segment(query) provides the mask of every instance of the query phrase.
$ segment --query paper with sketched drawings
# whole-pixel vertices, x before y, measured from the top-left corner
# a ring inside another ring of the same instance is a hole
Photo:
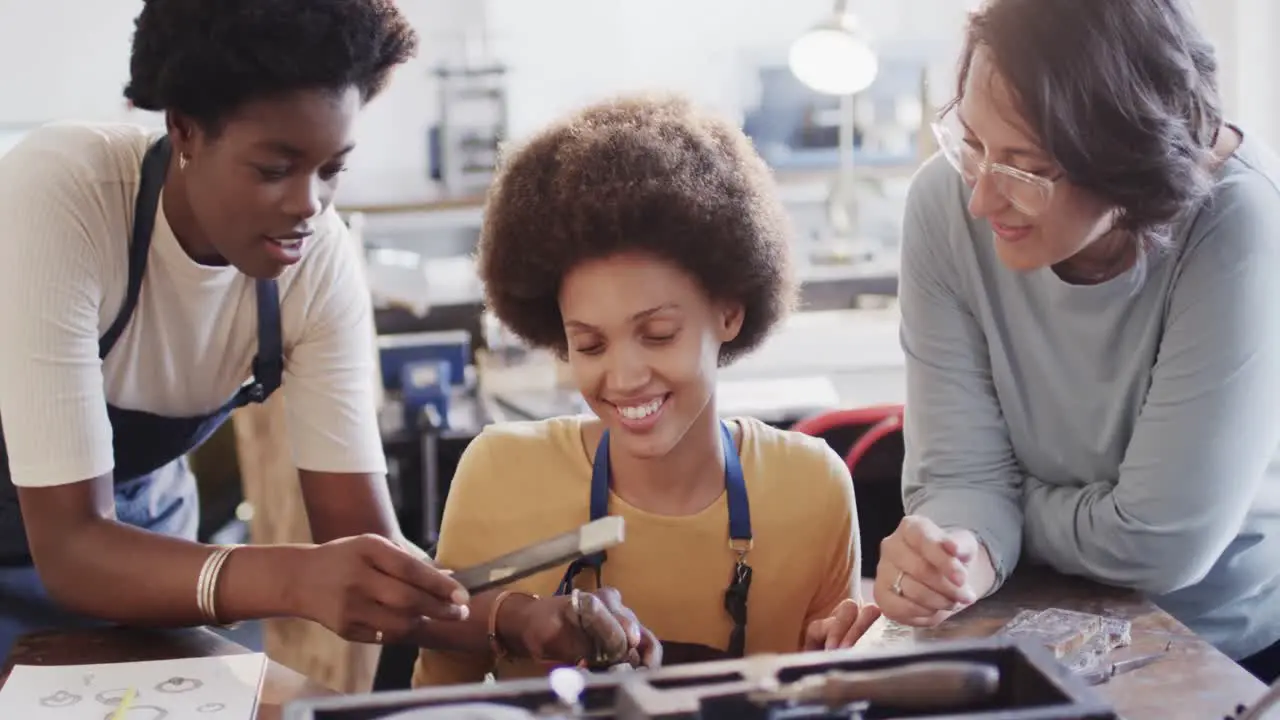
[[[110,720],[128,691],[134,689],[135,697],[121,720],[253,720],[266,666],[266,655],[259,653],[156,661],[64,666],[16,665],[0,692],[0,718],[22,718],[26,720]]]

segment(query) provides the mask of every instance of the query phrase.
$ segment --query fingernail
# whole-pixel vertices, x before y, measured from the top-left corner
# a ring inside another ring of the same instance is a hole
[[[464,605],[468,603],[470,599],[469,593],[464,589],[459,588],[453,592],[450,596],[452,602],[457,605]]]
[[[465,605],[459,605],[455,607],[455,613],[459,620],[466,621],[469,617],[469,606]]]
[[[965,582],[965,578],[963,572],[952,572],[949,577],[952,582],[958,585],[963,585]]]
[[[960,596],[961,602],[967,605],[976,602],[977,598],[975,594],[970,590],[966,588],[961,591]]]

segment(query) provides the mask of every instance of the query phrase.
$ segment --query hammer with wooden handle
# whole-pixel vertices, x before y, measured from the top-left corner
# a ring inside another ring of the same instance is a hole
[[[994,665],[971,661],[921,661],[904,665],[864,671],[833,671],[808,676],[775,690],[753,693],[753,698],[765,702],[782,700],[804,703],[819,703],[833,708],[859,702],[913,710],[945,709],[970,706],[990,700],[999,688],[1000,672]]]

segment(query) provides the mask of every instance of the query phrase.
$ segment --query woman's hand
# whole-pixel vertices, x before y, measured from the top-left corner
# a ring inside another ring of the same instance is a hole
[[[429,560],[412,554],[384,537],[376,535],[362,535],[337,540],[307,549],[301,555],[301,561],[289,573],[290,606],[296,608],[295,614],[319,623],[348,640],[365,643],[388,643],[408,638],[425,619],[462,620],[467,618],[469,596],[465,590],[445,572],[436,569]]]
[[[506,618],[499,618],[499,629],[507,645],[521,654],[543,661],[573,664],[602,665],[626,664],[652,668],[660,666],[662,657],[661,644],[651,632],[640,624],[633,612],[622,604],[620,593],[614,588],[606,587],[593,592],[574,591],[573,595],[545,597],[512,607]]]
[[[804,651],[842,649],[852,647],[881,615],[879,608],[871,604],[860,605],[853,599],[845,599],[839,603],[829,617],[812,621],[807,627],[804,643]]]
[[[975,563],[980,554],[979,544],[974,534],[966,530],[944,530],[923,516],[906,516],[894,532],[882,542],[880,558],[874,588],[874,599],[886,617],[906,625],[927,627],[937,625],[958,611],[976,602],[978,595],[974,588]]]

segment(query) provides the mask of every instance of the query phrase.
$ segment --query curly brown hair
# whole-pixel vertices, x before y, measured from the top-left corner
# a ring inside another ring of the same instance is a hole
[[[562,357],[568,352],[558,298],[563,277],[581,262],[628,253],[642,253],[673,263],[691,275],[711,300],[741,304],[744,312],[740,334],[721,348],[719,362],[724,365],[757,347],[794,304],[796,292],[790,260],[791,227],[769,169],[737,126],[697,108],[684,98],[667,94],[617,98],[589,106],[555,123],[507,153],[489,191],[479,243],[478,264],[488,306],[509,329],[532,347],[552,349]]]

